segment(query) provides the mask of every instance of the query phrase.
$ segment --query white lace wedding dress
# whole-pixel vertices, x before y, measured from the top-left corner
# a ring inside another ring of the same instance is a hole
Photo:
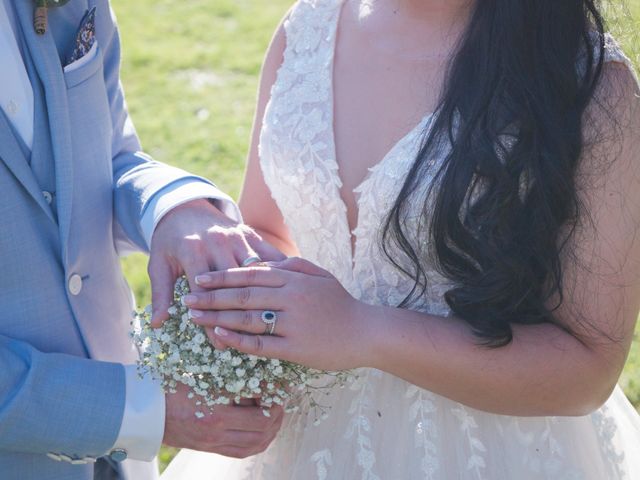
[[[618,387],[604,407],[589,416],[574,418],[525,418],[495,415],[476,410],[434,394],[379,370],[362,370],[358,382],[345,389],[337,389],[324,401],[331,406],[329,419],[314,427],[313,416],[293,415],[287,418],[277,440],[265,453],[243,461],[189,451],[181,451],[162,478],[166,480],[365,480],[464,479],[513,480],[640,479],[640,418]],[[379,229],[415,157],[422,134],[432,121],[429,115],[393,147],[379,164],[371,168],[367,178],[357,187],[359,218],[354,234],[357,240],[353,254],[345,207],[339,192],[341,182],[334,152],[332,70],[338,17],[343,0],[302,0],[295,6],[286,22],[287,47],[265,116],[260,148],[261,165],[267,183],[303,256],[332,272],[355,297],[372,304],[397,305],[405,296],[413,284],[389,263],[379,247]],[[420,310],[438,315],[450,314],[442,295],[448,288],[445,280],[433,271],[428,273],[430,286]],[[610,38],[607,47],[607,61],[629,62]]]

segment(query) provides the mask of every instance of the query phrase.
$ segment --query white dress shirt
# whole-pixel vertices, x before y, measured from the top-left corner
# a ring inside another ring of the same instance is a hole
[[[164,434],[165,412],[165,396],[159,384],[148,377],[140,378],[135,365],[125,365],[126,385],[125,409],[118,437],[112,449],[125,449],[129,459],[151,461],[158,453]],[[0,0],[0,65],[4,66],[0,81],[0,105],[13,127],[29,149],[32,149],[34,132],[34,95],[18,43],[16,29],[16,19],[10,0]],[[237,221],[241,221],[239,210],[231,198],[214,187],[196,179],[187,179],[170,184],[155,195],[148,204],[141,220],[142,231],[149,247],[153,233],[158,223],[172,208],[192,200],[206,198],[218,201],[217,206],[226,214]],[[65,68],[65,72],[80,67],[88,58],[82,58]]]
[[[15,18],[13,14],[13,8],[9,0],[0,0],[0,65],[4,66],[1,78],[0,99],[0,106],[17,132],[29,149],[32,147],[33,139],[34,109],[34,101],[33,92],[17,41]],[[6,68],[11,65],[14,68]]]

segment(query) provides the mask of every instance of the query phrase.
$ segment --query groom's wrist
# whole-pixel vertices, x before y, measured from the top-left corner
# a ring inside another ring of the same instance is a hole
[[[213,185],[194,178],[186,178],[177,181],[156,192],[147,205],[141,219],[141,230],[150,249],[153,235],[158,224],[169,212],[179,206],[195,200],[203,199],[211,201],[219,210],[232,220],[241,223],[242,219],[239,209],[235,202],[226,194]]]
[[[148,375],[140,378],[137,368],[134,364],[125,366],[126,385],[125,408],[119,433],[115,443],[107,455],[119,461],[127,458],[144,461],[152,461],[159,451],[164,433],[165,413],[165,397],[160,384]]]

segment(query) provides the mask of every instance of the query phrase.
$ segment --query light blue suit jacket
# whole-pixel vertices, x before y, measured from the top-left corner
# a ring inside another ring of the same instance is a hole
[[[162,188],[191,176],[185,172],[153,161],[141,152],[138,140],[127,113],[119,78],[120,47],[115,23],[107,0],[74,0],[50,11],[48,32],[40,37],[33,32],[33,0],[15,0],[14,5],[26,46],[45,91],[50,132],[36,126],[35,139],[50,135],[52,160],[55,164],[57,216],[43,196],[24,151],[5,116],[0,112],[0,343],[0,478],[4,480],[84,480],[93,478],[93,465],[75,465],[50,459],[46,453],[63,454],[73,458],[104,455],[112,447],[119,432],[125,403],[125,378],[122,363],[133,363],[137,357],[128,337],[132,310],[132,296],[120,269],[119,248],[148,250],[139,223],[147,205]],[[98,49],[97,56],[77,70],[64,74],[61,60],[72,49],[79,22],[89,6],[97,6],[96,26]],[[78,282],[70,287],[70,280],[76,274],[82,279],[78,293]]]

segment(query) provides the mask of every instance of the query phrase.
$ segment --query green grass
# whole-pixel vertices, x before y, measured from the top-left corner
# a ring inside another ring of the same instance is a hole
[[[258,77],[264,53],[275,27],[290,4],[290,0],[192,0],[176,2],[140,0],[133,2],[114,0],[113,4],[118,16],[123,46],[123,77],[130,111],[145,149],[157,160],[179,166],[214,180],[219,187],[237,197],[242,176],[254,109]],[[140,303],[145,305],[150,299],[144,256],[136,255],[124,261],[126,274]]]
[[[117,13],[123,42],[123,80],[131,113],[146,151],[160,161],[176,165],[214,180],[218,186],[233,196],[238,194],[248,145],[259,72],[264,53],[276,25],[293,0],[153,0],[111,0]],[[150,291],[146,273],[146,259],[139,254],[123,260],[126,275],[141,306],[149,303]],[[633,348],[621,382],[628,396],[636,406],[640,406],[640,326],[636,332]],[[627,51],[637,60],[640,49],[637,24],[632,26],[617,7],[608,17],[618,19],[613,29]],[[172,449],[162,449],[161,460],[163,468],[176,452]],[[628,4],[636,19],[640,18],[640,0],[631,0]]]
[[[121,32],[123,47],[122,77],[131,114],[145,149],[157,160],[175,165],[214,180],[219,187],[235,197],[239,192],[250,133],[260,68],[267,45],[277,24],[291,4],[292,0],[154,0],[112,0]],[[146,273],[146,257],[134,254],[123,261],[126,275],[141,306],[150,302],[150,288]],[[175,454],[175,449],[163,448],[159,455],[162,470]]]

